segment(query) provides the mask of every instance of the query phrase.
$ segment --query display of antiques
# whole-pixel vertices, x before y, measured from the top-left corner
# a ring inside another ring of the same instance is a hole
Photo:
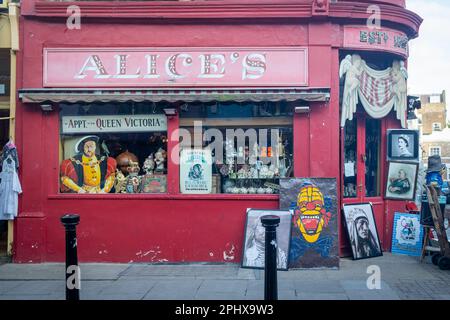
[[[149,155],[144,162],[143,166],[143,170],[145,173],[141,178],[141,193],[165,193],[167,190],[167,180],[166,175],[157,173],[160,172],[164,172],[164,164],[165,160],[164,156],[165,152],[159,151],[154,155],[158,157],[155,160],[153,154]],[[156,161],[158,159],[159,166],[159,171],[157,167],[155,171],[155,166],[158,166]]]
[[[252,147],[247,146],[235,149],[233,140],[226,140],[225,145],[225,163],[221,165],[216,163],[217,171],[222,177],[222,192],[234,194],[276,194],[279,192],[278,179],[291,176],[292,170],[292,163],[286,154],[286,148],[287,140],[283,140],[282,134],[278,134],[278,142],[276,146],[266,147],[259,146],[258,143],[254,143]]]
[[[142,168],[144,175],[139,175],[141,169],[139,165],[139,161],[136,155],[128,151],[128,150],[118,155],[116,159],[119,168],[116,172],[116,178],[114,186],[116,193],[126,193],[130,194],[137,193],[165,193],[167,190],[167,178],[165,174],[166,151],[160,148],[156,152],[151,154],[144,160]]]

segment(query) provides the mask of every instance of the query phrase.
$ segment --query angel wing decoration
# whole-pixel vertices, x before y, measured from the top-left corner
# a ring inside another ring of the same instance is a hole
[[[407,81],[408,75],[407,71],[405,67],[404,61],[394,61],[392,67],[392,79],[393,83],[392,92],[394,96],[394,100],[395,108],[397,115],[397,119],[401,120],[402,127],[406,127],[407,98]]]
[[[342,108],[341,126],[344,127],[346,120],[353,120],[353,115],[356,111],[356,107],[359,101],[358,94],[358,90],[360,86],[360,82],[359,78],[362,72],[362,60],[360,56],[355,54],[354,56],[347,55],[340,65],[339,75],[341,79],[345,75],[346,75],[343,95]]]

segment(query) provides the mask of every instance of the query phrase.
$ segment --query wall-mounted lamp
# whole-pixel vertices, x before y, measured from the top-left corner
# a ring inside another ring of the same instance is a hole
[[[54,108],[52,104],[48,103],[41,103],[40,105],[41,109],[45,112],[49,112],[54,110]]]
[[[295,107],[295,113],[301,114],[304,113],[309,113],[310,111],[310,107],[308,106],[297,106],[299,107]]]
[[[164,108],[163,111],[166,116],[171,117],[176,115],[177,113],[177,109],[175,108]]]

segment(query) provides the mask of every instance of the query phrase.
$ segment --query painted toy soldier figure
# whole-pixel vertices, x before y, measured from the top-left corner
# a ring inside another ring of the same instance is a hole
[[[60,167],[62,187],[61,185],[61,192],[93,193],[109,193],[114,185],[115,175],[117,165],[115,158],[100,155],[97,148],[99,137],[95,136],[87,136],[80,140],[76,146],[77,154],[73,157],[62,162]]]

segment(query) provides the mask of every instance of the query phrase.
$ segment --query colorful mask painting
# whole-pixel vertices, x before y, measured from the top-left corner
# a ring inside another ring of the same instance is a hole
[[[289,261],[289,268],[339,268],[337,219],[337,208],[336,179],[318,178],[289,178],[287,179],[280,179],[280,209],[289,209],[293,211],[291,242]]]

